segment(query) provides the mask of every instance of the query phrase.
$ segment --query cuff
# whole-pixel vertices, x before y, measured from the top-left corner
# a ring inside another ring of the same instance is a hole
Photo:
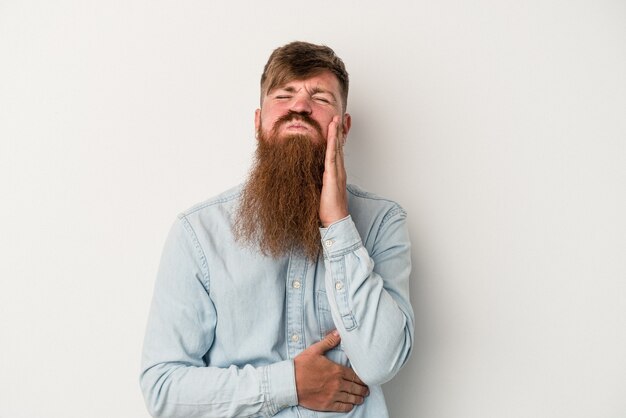
[[[333,258],[338,257],[353,251],[362,246],[361,238],[350,215],[337,221],[325,228],[320,228],[321,240],[325,258]]]
[[[263,373],[263,385],[264,391],[267,395],[267,409],[270,416],[277,414],[281,410],[298,404],[298,401],[295,382],[295,372],[293,360],[286,360],[271,364],[265,367]]]

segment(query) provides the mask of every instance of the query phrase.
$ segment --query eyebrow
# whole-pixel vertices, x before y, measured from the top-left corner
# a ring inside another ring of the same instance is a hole
[[[290,86],[285,86],[287,87],[279,87],[275,89],[278,90],[284,91],[290,93],[296,93],[296,89],[295,88]]]
[[[336,98],[335,96],[331,91],[323,89],[319,87],[314,87],[311,91],[311,95],[318,94],[316,93],[329,94],[336,102]]]
[[[318,93],[327,94],[331,96],[334,102],[338,101],[337,100],[336,96],[330,91],[319,87],[313,87],[310,92],[311,95],[318,94]],[[285,92],[291,93],[295,93],[298,91],[292,86],[285,86],[283,87],[279,87],[275,90],[281,90]]]

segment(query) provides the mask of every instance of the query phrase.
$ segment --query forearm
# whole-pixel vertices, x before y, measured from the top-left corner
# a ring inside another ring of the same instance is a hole
[[[253,417],[271,417],[287,406],[297,405],[297,397],[295,393],[293,361],[283,361],[266,366],[256,368],[249,365],[239,368],[232,366],[228,368],[201,367],[172,363],[161,363],[145,369],[141,376],[141,386],[148,409],[154,417]]]
[[[381,232],[380,244],[372,258],[364,246],[352,220],[348,217],[322,230],[326,271],[325,284],[334,322],[341,335],[343,348],[356,372],[367,385],[380,384],[392,378],[406,361],[410,353],[413,339],[413,312],[409,301],[410,247],[403,215],[393,217]]]

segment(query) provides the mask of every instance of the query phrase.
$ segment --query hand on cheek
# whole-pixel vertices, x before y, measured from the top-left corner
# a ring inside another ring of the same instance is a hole
[[[322,225],[326,227],[335,222],[348,216],[347,192],[346,187],[346,173],[344,163],[343,149],[344,139],[342,125],[339,117],[335,116],[329,125],[327,135],[327,146],[325,158],[325,168],[323,176],[323,183],[320,202],[319,215]]]

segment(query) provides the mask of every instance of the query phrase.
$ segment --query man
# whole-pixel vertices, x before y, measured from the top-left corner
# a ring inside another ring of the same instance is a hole
[[[273,51],[261,77],[261,107],[254,112],[258,144],[255,163],[246,184],[226,192],[179,215],[167,238],[156,282],[143,351],[141,385],[149,411],[156,417],[313,417],[322,416],[387,417],[387,410],[380,385],[394,376],[409,357],[413,339],[413,313],[409,300],[410,246],[403,210],[396,204],[347,184],[342,147],[351,125],[351,116],[345,112],[348,92],[348,76],[343,63],[329,47],[295,41]]]

